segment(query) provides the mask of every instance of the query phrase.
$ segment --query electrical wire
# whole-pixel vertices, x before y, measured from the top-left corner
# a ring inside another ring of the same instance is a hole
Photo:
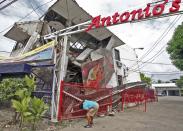
[[[142,60],[150,54],[157,46],[160,42],[169,32],[171,28],[174,23],[175,21],[176,23],[176,19],[177,20],[179,16],[177,16],[170,24],[165,30],[162,35],[161,35],[151,47],[152,48],[148,48],[150,49],[138,60]]]
[[[11,5],[17,1],[19,0],[11,0],[13,1],[9,1],[9,3],[8,3],[2,7],[0,7],[0,11],[6,8]],[[6,2],[5,0],[3,3]]]
[[[182,74],[183,76],[183,72],[179,71],[163,72],[154,72],[142,70],[140,72],[137,70],[130,70],[130,72],[141,73],[147,74],[160,75],[169,75],[178,74]]]
[[[178,15],[165,30],[163,33],[158,39],[151,47],[152,48],[147,49],[149,50],[145,52],[145,54],[138,60],[142,60],[146,57],[156,48],[159,43],[164,37],[164,34],[166,36],[167,35],[169,31],[167,31],[169,27],[170,28],[171,28],[173,23],[178,20],[176,19],[180,19],[178,17]],[[160,1],[152,2],[153,3],[157,3],[165,1],[163,0],[158,0]],[[173,1],[171,1],[166,2],[169,3]],[[132,67],[136,66],[137,65],[133,65]],[[181,3],[183,3],[182,1]]]
[[[8,0],[2,0],[0,3],[1,4],[2,4]]]
[[[33,10],[34,10],[33,4],[30,0],[30,5]],[[41,16],[35,11],[34,11],[39,18]]]
[[[38,11],[40,14],[44,14],[46,12],[41,8],[40,7]],[[32,0],[32,3],[35,3],[35,7],[40,5],[36,4],[39,3],[35,0]]]
[[[152,62],[166,50],[162,50],[168,45],[166,43],[157,53],[147,60],[146,59],[145,64],[147,64],[147,62]],[[171,29],[170,27],[166,33],[166,35],[163,35],[165,36],[161,38],[159,42],[161,42],[163,39],[170,31],[174,26],[180,19],[182,16],[182,15],[176,18],[179,18],[177,19],[176,19],[175,23],[171,25]],[[143,64],[139,65],[137,65],[139,66],[134,69],[135,71],[138,67],[139,69],[139,70],[146,66],[147,65],[142,66]],[[135,67],[133,66],[129,67],[131,68]],[[139,60],[140,60],[140,59],[139,58]],[[143,67],[140,67],[141,66]]]
[[[176,22],[179,16],[177,16],[170,24],[165,30],[163,33],[156,41],[151,47],[148,51],[144,52],[146,53],[138,60],[141,61],[142,60],[150,54],[157,46],[169,32],[173,27],[174,26],[174,22]],[[130,67],[132,68],[137,65],[135,64]]]
[[[174,64],[162,63],[155,63],[142,61],[138,61],[134,59],[120,58],[123,60],[131,61],[144,63],[152,64],[165,65],[172,65]]]
[[[143,72],[144,74],[153,75],[183,75],[183,72]]]
[[[43,4],[38,6],[34,9],[25,15],[25,16],[18,20],[18,22],[19,22],[24,19],[28,17],[29,16],[38,9],[49,3],[50,3],[55,0],[51,0],[47,2],[46,2]],[[4,32],[8,29],[12,27],[14,25],[11,25],[9,26],[4,29],[0,31],[0,34]]]
[[[157,54],[156,54],[152,57],[143,63],[146,63],[144,64],[138,65],[139,67],[135,68],[135,70],[138,69],[140,70],[141,69],[148,65],[148,62],[152,62],[151,63],[162,54],[166,51],[161,49],[164,49],[166,45],[162,47]],[[142,67],[140,67],[140,66],[141,66]]]

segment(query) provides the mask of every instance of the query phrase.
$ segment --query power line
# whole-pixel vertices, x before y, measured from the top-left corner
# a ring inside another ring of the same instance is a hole
[[[174,64],[162,63],[155,63],[142,61],[137,60],[139,61],[132,59],[121,58],[121,59],[129,61],[132,61],[144,63],[153,64],[166,65],[172,65]]]
[[[166,29],[163,33],[158,39],[151,47],[147,52],[146,50],[146,53],[138,60],[142,60],[146,57],[154,50],[164,37],[168,34],[170,30],[173,26],[171,26],[175,24],[173,23],[176,22],[179,16],[178,15]],[[171,2],[173,1],[170,1],[167,3]],[[162,1],[157,1],[160,2]],[[181,3],[182,3],[182,2],[181,1]],[[169,29],[169,30],[168,31],[168,29]]]
[[[10,2],[4,5],[4,6],[0,8],[0,11],[6,8],[11,5],[17,1],[19,0],[11,0],[13,1],[8,1]],[[3,0],[1,4],[6,2],[7,0],[6,1],[4,0]]]
[[[33,3],[30,1],[31,8],[34,10]],[[34,11],[38,17],[40,17],[38,13],[35,11]]]
[[[182,71],[171,71],[167,72],[163,71],[159,72],[153,71],[155,72],[151,71],[145,71],[145,70],[142,72],[148,72],[149,73],[156,74],[161,73],[159,74],[164,74],[177,73],[183,73]]]
[[[162,50],[168,45],[166,43],[156,54],[149,59],[144,62],[146,62],[152,62],[166,50]],[[180,20],[181,16],[179,16],[179,19],[177,16],[178,19],[176,19],[175,23],[170,27],[166,33],[166,34],[164,37],[163,36],[159,42],[161,42],[161,40],[167,35],[177,22],[179,20]],[[146,66],[147,65],[141,66],[144,64],[138,65],[143,67],[138,68],[140,69],[139,70]],[[137,68],[139,67],[135,68],[135,71]],[[133,65],[132,67],[134,67]],[[147,64],[148,63],[146,63],[146,64]]]
[[[154,72],[145,70],[141,70],[140,72],[140,70],[130,69],[129,71],[138,73],[142,73],[141,72],[145,74],[152,75],[150,74],[154,75],[152,74],[157,75],[173,75],[178,74],[183,75],[183,72],[182,71],[178,71],[164,72]]]
[[[7,1],[8,0],[2,0],[0,3],[1,4]]]
[[[41,8],[40,7],[38,11],[40,14],[44,14],[45,11]],[[36,4],[35,5],[35,7],[39,5],[37,1],[36,0],[32,0],[32,3]]]
[[[143,73],[151,75],[175,75],[178,74],[176,75],[180,74],[181,75],[182,74],[183,76],[183,72],[145,72],[147,71],[143,72]]]
[[[22,18],[17,21],[19,22],[24,19],[28,17],[29,16],[38,9],[47,4],[52,2],[53,1],[55,0],[51,0],[47,2],[46,2],[43,4],[38,6],[34,9],[28,13]],[[0,33],[2,33],[14,25],[11,25],[9,26],[4,29],[0,31]]]
[[[173,23],[174,25],[174,23],[177,19],[179,16],[177,16],[170,24],[165,30],[163,33],[156,41],[151,47],[139,60],[143,60],[146,56],[147,58],[147,54],[148,56],[157,46],[160,42],[168,33],[172,26]]]
[[[164,49],[166,45],[162,47],[157,54],[156,54],[152,57],[146,61],[144,62],[147,62],[144,64],[139,65],[141,66],[139,69],[139,70],[143,68],[147,65],[147,63],[148,62],[152,62],[162,54],[166,51],[161,49]],[[136,67],[136,69],[137,69],[137,68]]]
[[[171,75],[175,74],[173,75],[178,74],[182,74],[183,76],[183,72],[179,71],[163,72],[154,72],[142,70],[141,72],[145,74],[152,75]],[[137,70],[129,70],[132,72],[141,73]]]
[[[147,50],[143,56],[142,54],[142,56],[139,60],[141,61],[142,60],[150,54],[157,46],[161,41],[162,39],[163,41],[163,39],[169,32],[174,25],[174,21],[175,23],[176,21],[179,16],[177,16],[170,24],[165,30],[162,35],[161,35],[151,47],[148,51]],[[135,64],[130,67],[132,68],[137,65]]]

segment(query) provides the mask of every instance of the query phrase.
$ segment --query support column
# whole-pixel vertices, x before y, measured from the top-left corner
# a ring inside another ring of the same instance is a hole
[[[60,40],[56,46],[55,45],[54,54],[54,65],[55,63],[54,72],[53,82],[52,93],[52,100],[51,117],[51,121],[53,122],[57,122],[61,120],[62,119],[61,116],[62,113],[63,97],[64,79],[66,75],[67,71],[68,62],[68,58],[67,53],[69,48],[68,45],[68,36],[64,36],[64,39]],[[56,40],[57,42],[57,39]]]
[[[166,91],[166,95],[169,96],[169,93],[167,89]]]

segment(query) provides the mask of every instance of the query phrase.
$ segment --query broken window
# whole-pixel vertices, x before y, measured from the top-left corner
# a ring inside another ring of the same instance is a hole
[[[72,43],[71,41],[70,45],[72,48],[79,49],[84,49],[86,47],[84,45],[78,42]]]

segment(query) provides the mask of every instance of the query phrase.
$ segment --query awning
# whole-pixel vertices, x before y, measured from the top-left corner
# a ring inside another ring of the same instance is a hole
[[[0,73],[1,75],[8,74],[30,74],[31,72],[31,66],[27,64],[23,63],[3,63],[5,64],[0,64]]]

